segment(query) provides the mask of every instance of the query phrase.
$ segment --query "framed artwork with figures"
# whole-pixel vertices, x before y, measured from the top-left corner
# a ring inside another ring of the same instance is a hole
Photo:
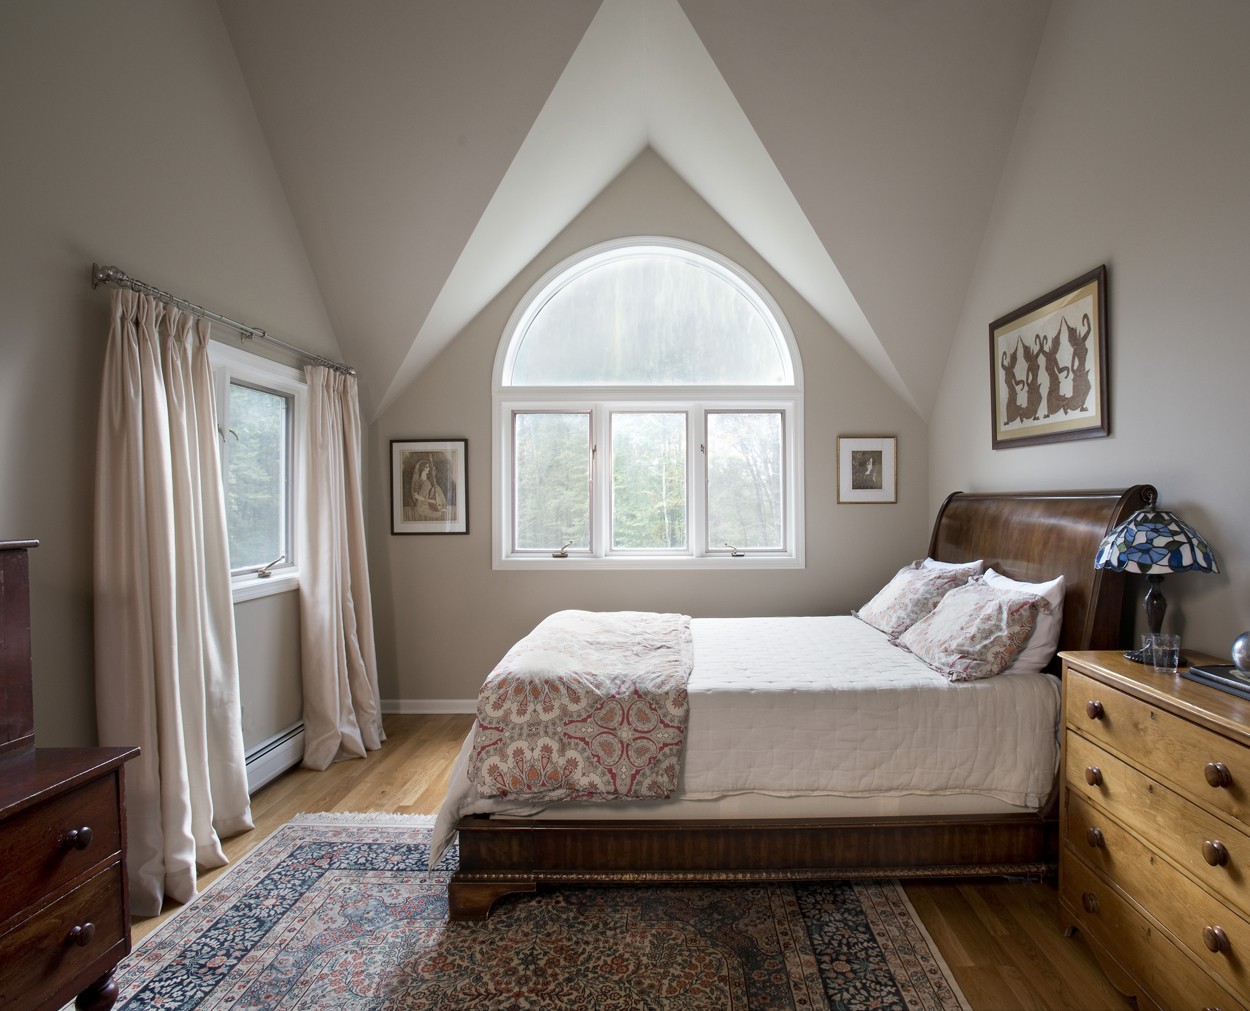
[[[989,328],[990,349],[992,445],[994,449],[1106,436],[1110,433],[1106,303],[1106,265],[1102,265],[990,323]]]
[[[441,440],[391,440],[391,472],[392,534],[462,534],[468,532],[467,491],[467,439]]]

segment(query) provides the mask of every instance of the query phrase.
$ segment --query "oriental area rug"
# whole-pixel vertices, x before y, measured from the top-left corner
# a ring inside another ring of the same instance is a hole
[[[566,1011],[813,1011],[821,1009],[967,1009],[967,1005],[897,882],[711,887],[563,889],[501,899],[486,922],[448,923],[445,886],[457,860],[454,850],[429,869],[430,818],[392,815],[302,815],[275,832],[139,944],[118,968],[119,1008],[138,1009],[333,1009],[337,1011],[558,1009]]]

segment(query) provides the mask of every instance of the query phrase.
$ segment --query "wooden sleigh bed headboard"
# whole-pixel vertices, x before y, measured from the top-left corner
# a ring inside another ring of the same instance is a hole
[[[1040,874],[1052,870],[1058,853],[1057,815],[1053,810],[984,816],[964,815],[785,820],[589,821],[463,817],[458,824],[460,865],[448,888],[451,919],[483,919],[501,894],[534,891],[539,885],[791,881],[828,880],[842,878]],[[935,520],[928,554],[944,562],[980,559],[1011,578],[1034,582],[1065,576],[1065,600],[1060,650],[1108,649],[1122,646],[1127,602],[1123,574],[1094,568],[1095,551],[1106,533],[1154,497],[1151,486],[1136,485],[1126,490],[987,494],[957,492],[946,498]]]

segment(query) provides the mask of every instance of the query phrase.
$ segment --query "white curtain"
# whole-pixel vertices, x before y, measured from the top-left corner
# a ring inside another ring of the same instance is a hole
[[[382,724],[365,544],[361,468],[361,427],[356,377],[319,366],[307,368],[308,412],[303,519],[299,560],[300,578],[305,748],[303,766],[320,770],[341,759],[366,756],[367,751],[379,749],[385,737]]]
[[[160,913],[164,895],[183,903],[196,896],[196,867],[211,868],[227,863],[219,839],[252,828],[242,737],[234,621],[207,322],[132,291],[114,290],[100,406],[96,475],[95,572],[96,697],[99,740],[105,746],[140,745],[142,754],[126,767],[127,849],[132,912],[142,917]]]

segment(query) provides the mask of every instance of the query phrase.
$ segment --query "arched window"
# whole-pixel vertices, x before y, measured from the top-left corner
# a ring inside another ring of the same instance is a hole
[[[501,340],[495,368],[495,563],[497,567],[597,566],[674,567],[713,564],[777,567],[802,565],[801,398],[800,366],[792,335],[774,299],[742,269],[711,250],[673,239],[637,238],[601,244],[572,257],[543,278],[520,303]]]

